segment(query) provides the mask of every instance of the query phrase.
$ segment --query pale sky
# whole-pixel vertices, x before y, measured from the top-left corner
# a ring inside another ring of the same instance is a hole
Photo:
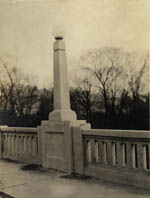
[[[85,53],[89,50],[105,47],[120,47],[126,50],[134,51],[147,50],[149,49],[149,37],[148,16],[149,0],[0,0],[0,56],[10,55],[11,56],[17,57],[20,69],[21,67],[25,73],[33,73],[39,77],[39,82],[41,85],[46,84],[53,75],[53,42],[54,40],[52,34],[53,29],[57,26],[63,27],[66,33],[65,39],[67,50],[68,68],[71,73],[74,69],[71,63],[74,60],[79,58],[81,54]]]

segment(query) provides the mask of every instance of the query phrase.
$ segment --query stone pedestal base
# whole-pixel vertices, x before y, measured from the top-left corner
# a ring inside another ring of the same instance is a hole
[[[62,109],[64,110],[58,109],[60,110],[55,110],[49,114],[49,120],[52,121],[68,121],[73,122],[77,120],[77,117],[75,112],[69,109]]]
[[[61,110],[56,110],[52,111],[49,115],[49,120],[47,121],[48,123],[51,122],[60,122],[69,121],[71,126],[80,126],[82,128],[86,129],[90,129],[91,127],[91,125],[84,120],[77,120],[77,117],[75,112],[69,109],[65,109]]]
[[[42,166],[46,168],[51,168],[66,172],[72,173],[73,169],[73,150],[72,152],[73,144],[73,128],[75,127],[79,128],[88,129],[90,126],[84,121],[79,121],[74,119],[72,122],[68,121],[51,120],[43,121],[42,121],[40,129],[41,132],[40,136],[41,140],[41,148]],[[52,115],[61,115],[57,112],[52,112]]]

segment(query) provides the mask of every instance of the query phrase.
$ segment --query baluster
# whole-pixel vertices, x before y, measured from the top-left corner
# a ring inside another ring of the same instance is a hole
[[[10,134],[10,142],[9,140],[10,144],[10,154],[14,153],[13,152],[12,149],[12,134]]]
[[[127,154],[126,151],[126,144],[124,142],[121,146],[122,152],[122,166],[125,167],[127,162],[126,161],[127,156],[125,155]]]
[[[8,150],[7,137],[7,133],[5,136],[5,151],[7,154]]]
[[[21,135],[20,138],[20,152],[22,155],[23,151],[23,135]]]
[[[30,152],[29,143],[29,136],[26,136],[26,153],[29,153]]]
[[[37,153],[37,138],[34,134],[33,139],[33,154],[36,155]]]
[[[135,144],[135,167],[138,168],[138,161],[137,148],[137,144]]]
[[[26,136],[24,136],[24,152],[27,153],[28,151],[28,137]]]
[[[24,153],[24,135],[22,135],[22,153]]]
[[[150,144],[148,144],[147,147],[147,153],[148,151],[147,156],[147,168],[150,169]]]
[[[6,152],[8,155],[9,151],[9,135],[7,133],[6,138]]]
[[[8,155],[9,152],[9,136],[7,132],[6,141],[6,151]]]
[[[135,144],[132,144],[131,150],[132,154],[132,168],[136,168],[136,162],[135,149]]]
[[[34,136],[31,136],[31,155],[34,155]]]
[[[92,157],[91,161],[94,162],[96,161],[95,156],[95,143],[94,139],[91,139],[91,157]]]
[[[7,152],[8,149],[7,145],[8,147],[7,140],[7,134],[6,132],[5,139],[5,151],[7,154],[8,150]]]
[[[97,139],[95,142],[95,160],[97,164],[99,161],[99,143]]]
[[[20,155],[21,151],[21,137],[22,136],[18,135],[18,152]]]
[[[13,134],[11,134],[11,139],[10,143],[11,147],[11,154],[13,154]]]
[[[17,135],[15,135],[15,152],[17,155],[18,151],[18,146]]]
[[[12,136],[14,135],[10,134],[10,154],[13,154],[12,147]]]
[[[149,159],[148,156],[149,158],[148,149],[148,145],[143,145],[143,169],[149,169]]]
[[[28,154],[30,152],[29,143],[29,136],[26,136],[26,153]]]
[[[91,140],[87,140],[87,145],[86,149],[87,157],[86,155],[87,159],[86,157],[87,161],[87,162],[91,162],[92,160],[91,147]]]
[[[103,163],[106,164],[107,164],[107,143],[105,142],[103,142]]]
[[[8,134],[8,151],[9,155],[11,152],[11,136],[12,135]]]
[[[9,141],[9,134],[7,132],[7,154],[9,154],[10,147],[9,149],[10,146]]]
[[[121,167],[122,167],[123,156],[122,155],[122,142],[121,144],[118,140],[116,143],[116,149],[117,153],[116,151],[117,165]]]
[[[34,155],[34,136],[31,136],[30,140],[31,148],[31,155]]]
[[[115,165],[117,164],[116,151],[116,143],[114,142],[112,142],[112,164]]]
[[[108,162],[111,166],[112,164],[112,142],[109,140],[107,140],[106,143],[106,150],[107,160],[107,164]]]
[[[35,152],[37,155],[39,151],[38,150],[38,137],[36,135],[35,140]]]
[[[127,166],[128,168],[132,168],[132,155],[131,142],[126,142],[127,153],[126,151],[127,155]]]
[[[6,134],[6,153],[8,153],[8,134]]]
[[[17,154],[17,138],[16,133],[14,138],[15,146],[14,144],[15,154]]]
[[[12,135],[10,133],[9,138],[9,153],[12,154]]]
[[[8,144],[8,134],[6,134],[6,153],[10,152],[9,151]]]
[[[12,134],[11,137],[11,146],[12,154],[14,154],[14,134]]]
[[[26,153],[28,154],[30,152],[29,143],[29,136],[26,136]]]
[[[28,141],[29,149],[29,154],[33,155],[32,154],[32,136],[29,135],[28,137],[29,137]]]
[[[23,151],[23,136],[21,134],[20,139],[20,152],[22,155]]]
[[[23,153],[27,152],[26,151],[26,143],[25,136],[23,136]]]
[[[137,143],[137,152],[138,158],[137,156],[138,163],[138,167],[139,169],[143,169],[143,147],[141,143]]]
[[[3,135],[4,141],[4,153],[6,153],[6,135],[5,134]]]
[[[18,152],[20,155],[21,151],[21,137],[22,136],[18,135]]]
[[[103,162],[103,144],[102,140],[100,140],[98,141],[99,145],[99,162],[102,166]]]
[[[27,136],[27,150],[28,152],[26,153],[30,154],[30,136]]]
[[[34,150],[36,149],[35,146],[35,136],[36,135],[32,136],[32,144],[33,148],[32,155],[35,155],[36,151]]]
[[[13,155],[14,153],[14,135],[12,133],[11,140],[11,149]]]
[[[14,135],[13,140],[13,151],[15,155],[16,153],[16,135]]]
[[[19,135],[16,135],[17,148],[17,154],[19,154]]]
[[[32,138],[32,154],[35,155],[35,135],[33,135]]]

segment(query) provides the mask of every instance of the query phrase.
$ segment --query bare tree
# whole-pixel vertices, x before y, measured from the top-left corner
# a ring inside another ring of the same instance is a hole
[[[89,74],[90,78],[90,82],[92,87],[96,87],[99,92],[95,92],[99,99],[99,105],[95,105],[95,111],[92,112],[92,114],[97,120],[98,123],[99,118],[103,121],[103,125],[98,124],[103,127],[121,127],[126,128],[128,127],[134,129],[148,128],[147,113],[148,100],[146,99],[148,95],[148,81],[149,77],[148,68],[148,56],[143,55],[143,53],[129,53],[117,48],[104,48],[99,50],[94,50],[89,52],[80,58],[78,64],[80,68],[82,67]],[[87,108],[85,100],[83,100],[84,94],[81,90],[82,83],[79,81],[79,85],[75,85],[78,92],[75,93],[81,98],[79,99],[83,102],[82,106],[84,105],[86,110]],[[137,109],[141,113],[139,114],[136,113]],[[140,119],[142,124],[138,124]],[[83,75],[85,72],[79,72]],[[93,92],[91,98],[93,98]]]
[[[75,87],[71,89],[71,105],[73,109],[77,111],[77,114],[82,114],[85,119],[89,122],[91,121],[92,109],[92,108],[94,104],[94,97],[95,95],[93,93],[93,86],[91,80],[92,79],[88,76],[86,76],[82,78],[84,79],[79,78],[77,80],[76,78]]]
[[[96,77],[97,82],[96,86],[99,88],[100,94],[104,101],[104,107],[106,116],[107,115],[111,114],[115,114],[115,110],[116,100],[120,95],[122,90],[123,82],[123,70],[124,58],[123,54],[120,49],[114,48],[103,48],[105,49],[93,51],[89,53],[84,57],[81,58],[81,61],[85,68],[90,71],[92,75]]]
[[[53,108],[53,88],[45,88],[41,90],[40,89],[39,100],[38,110],[37,114],[39,115],[41,121],[42,120],[48,119],[48,117],[49,113],[53,110],[54,106]]]
[[[31,83],[31,79],[22,73],[17,66],[17,63],[15,64],[8,63],[6,59],[5,62],[1,57],[1,63],[0,68],[1,72],[0,81],[0,88],[1,108],[4,112],[8,111],[9,112],[13,115],[17,117],[21,117],[29,115],[31,113],[33,105],[37,102],[37,87],[33,84]]]
[[[132,98],[132,100],[133,110],[136,111],[137,103],[139,99],[140,101],[140,95],[145,88],[147,93],[148,93],[148,81],[147,83],[145,78],[144,80],[144,75],[147,74],[148,74],[148,70],[149,56],[147,55],[141,56],[143,57],[138,57],[138,54],[134,53],[136,54],[127,54],[127,63],[129,67],[129,72],[127,74],[128,83],[130,94]],[[145,86],[146,84],[146,88]]]

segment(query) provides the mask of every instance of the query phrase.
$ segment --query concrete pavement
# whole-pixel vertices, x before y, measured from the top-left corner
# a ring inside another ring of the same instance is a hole
[[[150,198],[150,193],[144,190],[138,189],[132,187],[106,182],[92,178],[64,178],[60,177],[63,173],[52,170],[41,169],[33,170],[25,170],[20,169],[24,166],[24,164],[7,161],[0,160],[0,191],[4,192],[16,198]]]

